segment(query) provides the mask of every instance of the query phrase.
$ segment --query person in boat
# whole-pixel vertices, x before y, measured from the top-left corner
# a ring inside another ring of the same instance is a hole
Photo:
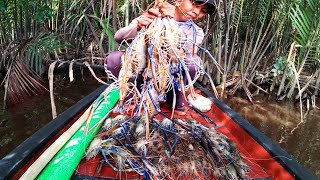
[[[157,8],[151,8],[137,18],[136,18],[127,26],[120,29],[115,33],[114,37],[116,42],[120,43],[125,40],[129,40],[134,38],[143,26],[148,26],[155,18],[160,16],[165,17],[169,16],[175,20],[178,24],[182,24],[190,20],[194,21],[203,18],[207,14],[213,14],[216,8],[212,0],[176,0],[174,5],[171,4],[165,1],[158,4]],[[192,61],[190,61],[191,58],[198,63],[202,65],[202,61],[200,57],[196,54],[199,49],[191,42],[195,42],[196,45],[200,45],[204,38],[204,32],[199,26],[195,25],[194,27],[186,26],[182,29],[184,36],[191,40],[187,44],[186,48],[184,49],[185,53],[185,62],[190,73],[191,79],[194,79],[198,68]],[[122,51],[114,51],[106,57],[104,64],[106,70],[110,71],[117,79],[121,68],[121,56],[125,53]],[[185,110],[183,94],[179,91],[175,89],[176,99],[176,105],[175,109],[179,115],[185,115]],[[171,106],[173,99],[173,93],[169,91],[167,95],[167,104]],[[186,78],[184,78],[185,83],[186,85]]]

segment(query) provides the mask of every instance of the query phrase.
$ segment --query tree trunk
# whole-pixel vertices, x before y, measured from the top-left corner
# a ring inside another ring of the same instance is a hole
[[[129,24],[130,17],[129,16],[130,3],[131,2],[127,1],[125,2],[127,7],[125,9],[125,26],[128,26]]]
[[[31,25],[29,15],[29,1],[25,1],[25,38],[28,39],[31,33],[30,34],[31,29]]]
[[[142,0],[141,3],[141,8],[144,12],[146,10],[147,4],[146,0]]]
[[[56,14],[55,25],[55,30],[53,25],[52,27],[52,31],[53,29],[56,33],[59,29],[59,25],[63,24],[62,23],[63,14],[62,14],[64,11],[63,0],[59,0],[58,3],[56,12],[57,16]]]
[[[15,31],[16,35],[11,39],[19,39],[20,37],[20,33],[18,25],[18,19],[17,15],[18,9],[17,11],[18,7],[17,9],[17,4],[16,0],[14,0],[14,10],[13,8],[14,14],[13,12],[14,16],[14,21]]]
[[[117,0],[113,0],[112,16],[112,20],[113,18],[112,22],[114,33],[118,30],[117,19],[117,11],[116,13],[117,7]],[[115,49],[118,49],[118,45],[115,41]]]

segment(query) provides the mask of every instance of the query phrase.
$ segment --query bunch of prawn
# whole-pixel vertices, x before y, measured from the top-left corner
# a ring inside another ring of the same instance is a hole
[[[173,19],[157,17],[147,28],[142,28],[127,49],[122,58],[122,66],[118,78],[110,77],[115,80],[108,88],[117,88],[120,92],[119,102],[116,109],[120,112],[129,111],[129,107],[133,108],[131,116],[121,120],[116,125],[108,126],[99,136],[101,140],[96,141],[95,149],[94,153],[102,152],[106,163],[118,171],[133,170],[140,174],[148,173],[152,177],[177,179],[188,176],[198,179],[209,177],[214,177],[226,179],[244,179],[248,169],[239,154],[234,144],[214,129],[208,128],[193,122],[179,122],[184,129],[170,121],[165,121],[161,123],[153,118],[155,114],[161,111],[159,106],[160,102],[166,100],[165,96],[167,92],[177,89],[182,92],[186,101],[186,91],[189,90],[192,97],[195,96],[193,85],[196,79],[192,80],[185,62],[185,49],[189,40],[182,33],[181,27]],[[206,73],[198,62],[193,62],[198,68],[196,77]],[[172,112],[174,112],[176,97],[173,97]],[[111,156],[115,164],[108,162]],[[188,84],[184,84],[184,77]],[[88,157],[95,156],[89,153]],[[188,22],[191,27],[192,22]]]
[[[134,109],[131,115],[140,115],[145,112],[146,135],[148,140],[150,117],[160,111],[159,105],[161,101],[166,101],[166,95],[169,91],[173,91],[172,113],[171,118],[173,115],[176,104],[175,89],[181,91],[185,100],[188,101],[186,97],[186,91],[189,90],[191,97],[195,97],[194,89],[193,85],[196,79],[192,80],[186,65],[185,60],[186,43],[190,41],[183,34],[182,26],[178,25],[175,20],[168,18],[157,17],[153,21],[147,28],[143,27],[138,33],[126,50],[124,54],[121,58],[122,62],[122,66],[118,78],[110,77],[115,80],[113,84],[107,88],[116,88],[120,90],[120,95],[118,103],[115,109],[122,113]],[[205,73],[201,65],[192,59],[188,61],[199,67],[195,77]],[[190,24],[185,24],[192,28],[193,23],[187,22]],[[186,78],[188,84],[184,84],[184,78]]]
[[[108,119],[100,131],[99,137],[101,138],[98,145],[93,142],[88,151],[87,158],[93,158],[92,151],[101,153],[105,164],[111,166],[115,171],[122,172],[135,171],[142,175],[148,174],[149,177],[155,177],[159,179],[229,179],[233,180],[240,179],[245,179],[249,169],[245,162],[242,159],[235,145],[223,134],[219,132],[214,128],[209,128],[197,123],[194,121],[186,121],[178,120],[175,123],[169,119],[158,120],[152,117],[150,124],[150,138],[148,142],[145,135],[146,129],[144,116],[138,116],[130,117],[121,115],[112,119]]]

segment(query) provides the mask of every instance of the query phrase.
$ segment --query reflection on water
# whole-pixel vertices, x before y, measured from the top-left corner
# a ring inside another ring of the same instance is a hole
[[[320,178],[320,152],[319,154],[320,146],[320,109],[312,109],[304,123],[300,124],[298,128],[291,134],[291,130],[300,122],[300,110],[298,106],[290,102],[277,102],[264,98],[260,98],[264,100],[256,101],[254,105],[244,98],[236,97],[225,99],[224,102],[246,119],[254,126],[261,131],[284,149],[302,164],[306,167],[318,177]]]
[[[6,111],[2,110],[0,112],[0,159],[1,159],[31,135],[46,124],[52,119],[49,92],[47,94],[31,97],[18,105]],[[94,90],[101,85],[87,72],[84,72],[84,76],[79,75],[75,75],[75,79],[71,84],[66,74],[57,75],[55,76],[54,89],[55,101],[57,109],[57,114],[61,113]],[[3,96],[4,92],[3,88],[0,92],[0,99],[1,97],[0,107],[3,108]]]

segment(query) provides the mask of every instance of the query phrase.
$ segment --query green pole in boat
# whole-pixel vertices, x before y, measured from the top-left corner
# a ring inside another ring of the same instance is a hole
[[[72,137],[53,158],[44,169],[37,178],[38,179],[48,180],[49,179],[55,179],[59,180],[70,179],[73,173],[76,169],[79,163],[83,157],[86,149],[100,128],[101,124],[99,121],[107,116],[108,112],[112,109],[118,100],[119,96],[119,90],[112,90],[107,96],[106,98],[101,98],[104,100],[100,104],[94,111],[89,125],[88,132],[85,137],[84,132],[85,123]],[[101,93],[100,98],[104,95]]]

